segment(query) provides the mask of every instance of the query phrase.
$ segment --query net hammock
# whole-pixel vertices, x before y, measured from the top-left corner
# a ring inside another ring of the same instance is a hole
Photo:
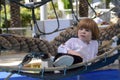
[[[108,43],[99,46],[99,55],[95,58],[87,62],[83,62],[79,63],[69,66],[51,67],[46,67],[37,69],[35,68],[30,68],[22,66],[23,67],[17,66],[0,66],[0,70],[2,71],[11,72],[11,74],[5,79],[8,79],[12,74],[16,73],[22,75],[38,78],[46,80],[57,80],[63,78],[80,74],[92,71],[99,68],[103,67],[112,63],[114,63],[115,60],[119,58],[120,54],[119,52],[115,54],[113,54],[114,51],[120,49],[120,45],[118,45],[115,47],[111,47],[112,42],[117,41],[120,37],[120,26],[117,24],[113,24],[115,25],[111,25],[106,28],[102,29],[100,29],[100,42],[107,40],[108,40]],[[60,33],[59,36],[55,37],[51,42],[37,38],[26,37],[22,36],[18,36],[10,34],[1,34],[0,37],[0,49],[3,50],[13,50],[27,52],[33,56],[35,56],[31,58],[37,57],[38,59],[38,57],[44,61],[47,58],[52,55],[53,56],[55,56],[57,52],[57,47],[61,44],[68,40],[69,38],[73,37],[77,37],[77,30],[76,26],[73,26],[69,28]],[[59,73],[55,73],[55,71],[60,71]],[[46,56],[41,56],[44,55]]]

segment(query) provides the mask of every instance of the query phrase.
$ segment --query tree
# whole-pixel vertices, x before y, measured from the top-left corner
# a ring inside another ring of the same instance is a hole
[[[21,27],[21,23],[20,14],[20,6],[18,4],[14,3],[11,1],[10,4],[10,12],[11,18],[10,23],[10,27]],[[23,35],[23,30],[13,30],[11,31],[10,32],[10,33],[19,34],[19,35]]]
[[[79,0],[79,13],[80,17],[88,17],[88,5],[86,1],[89,1],[87,0]]]
[[[11,2],[10,3],[10,12],[11,16],[10,27],[21,27],[20,13],[20,6],[15,3]]]

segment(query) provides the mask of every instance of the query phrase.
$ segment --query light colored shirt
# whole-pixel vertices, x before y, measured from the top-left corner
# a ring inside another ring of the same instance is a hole
[[[68,41],[66,41],[64,45],[62,43],[58,48],[58,53],[65,53],[66,54],[68,50],[73,50],[79,53],[83,59],[83,61],[88,61],[96,57],[96,56],[98,52],[98,41],[96,40],[91,40],[89,44],[87,44],[78,38],[73,38],[69,39]]]

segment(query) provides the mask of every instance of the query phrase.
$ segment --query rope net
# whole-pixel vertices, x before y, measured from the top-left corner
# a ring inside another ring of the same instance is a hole
[[[49,78],[51,80],[56,79],[56,80],[63,77],[75,75],[86,72],[91,71],[110,64],[114,62],[115,60],[119,58],[120,54],[112,54],[115,50],[119,50],[120,49],[120,45],[116,46],[117,47],[112,48],[107,45],[109,45],[115,40],[111,39],[115,36],[118,36],[116,37],[120,38],[120,30],[119,25],[115,24],[116,25],[111,25],[106,28],[100,29],[100,41],[109,40],[109,43],[104,45],[105,46],[100,45],[99,50],[102,54],[98,56],[92,60],[88,61],[89,62],[84,62],[78,63],[68,67],[66,66],[55,67],[41,68],[42,69],[29,68],[17,66],[0,66],[0,70],[2,70],[23,75],[34,77],[38,77],[42,79],[46,79],[47,80]],[[5,50],[3,49],[10,50],[14,50],[18,51],[29,52],[37,54],[41,54],[42,53],[47,55],[48,56],[44,58],[47,58],[52,55],[52,56],[56,55],[57,51],[57,47],[61,44],[68,40],[69,38],[73,37],[77,37],[77,27],[75,26],[71,26],[73,27],[68,28],[62,32],[50,42],[47,41],[42,39],[36,38],[27,37],[15,35],[9,34],[1,34],[0,37],[0,46],[1,50]],[[63,73],[54,74],[53,72],[56,70],[59,70],[63,72]],[[66,75],[66,70],[68,70],[67,74]],[[31,71],[34,71],[34,73],[31,73]],[[44,59],[43,57],[42,59]],[[52,74],[51,72],[52,70]],[[74,73],[76,74],[73,74]]]
[[[41,39],[37,38],[27,37],[15,35],[9,34],[1,34],[0,36],[0,40],[1,44],[0,42],[1,49],[13,50],[27,52],[35,52],[37,54],[41,53],[41,52],[45,54],[49,54],[53,56],[56,55],[57,51],[57,47],[61,44],[62,44],[66,41],[72,37],[77,37],[77,27],[75,26],[71,26],[73,27],[70,27],[63,31],[56,37],[50,42],[49,42],[46,40]],[[116,25],[111,25],[107,27],[102,29],[100,27],[100,36],[99,41],[106,41],[107,39],[109,42],[112,38],[113,37],[120,33],[120,28],[119,28],[120,26]],[[106,47],[105,45],[104,47],[100,48],[102,49]],[[102,46],[101,44],[100,47]]]

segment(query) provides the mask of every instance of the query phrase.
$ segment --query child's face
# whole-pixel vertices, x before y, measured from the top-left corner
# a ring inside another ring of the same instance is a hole
[[[92,38],[92,34],[91,30],[83,28],[80,28],[78,31],[78,37],[83,41],[87,43],[89,43],[89,42]]]

